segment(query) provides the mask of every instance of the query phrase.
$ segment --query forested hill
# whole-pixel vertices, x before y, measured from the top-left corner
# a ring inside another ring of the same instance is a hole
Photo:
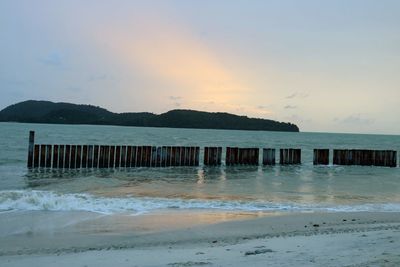
[[[252,130],[275,131],[283,131],[298,132],[299,128],[295,124],[287,123],[264,119],[250,118],[227,113],[218,112],[214,113],[191,110],[172,110],[159,115],[145,112],[137,113],[114,113],[102,108],[90,105],[80,105],[68,103],[56,103],[48,101],[39,101],[29,100],[12,105],[0,111],[0,121],[9,122],[42,123],[65,124],[80,124],[111,125],[153,127],[188,128],[215,129]]]

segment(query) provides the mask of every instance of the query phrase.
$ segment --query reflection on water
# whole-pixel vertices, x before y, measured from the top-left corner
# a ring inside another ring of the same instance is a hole
[[[26,172],[25,177],[25,184],[27,188],[56,191],[66,193],[84,192],[106,197],[122,197],[127,196],[193,199],[246,200],[259,200],[271,202],[320,203],[338,203],[342,204],[355,203],[376,203],[399,201],[399,175],[387,175],[394,169],[359,167],[339,167],[325,166],[321,167],[287,166],[262,167],[252,166],[246,166],[228,167],[222,166],[220,167],[148,168],[116,170],[110,169],[88,170],[53,170],[39,169]],[[378,174],[384,175],[384,181]]]

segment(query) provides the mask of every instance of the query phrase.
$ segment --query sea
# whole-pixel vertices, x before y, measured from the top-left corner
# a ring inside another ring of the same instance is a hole
[[[400,212],[400,168],[353,166],[313,166],[313,148],[328,148],[400,150],[400,135],[377,135],[322,133],[310,133],[193,129],[131,127],[109,126],[0,123],[0,213],[26,211],[84,211],[105,214],[122,214],[137,215],[160,211],[164,212],[181,210],[200,211],[204,210],[256,212],[327,212],[372,211]],[[60,170],[37,169],[30,171],[27,167],[28,137],[30,129],[35,131],[35,142],[41,144],[82,144],[181,146],[222,146],[272,148],[302,148],[302,164],[294,166],[228,166],[208,167],[200,163],[199,167],[140,168]]]

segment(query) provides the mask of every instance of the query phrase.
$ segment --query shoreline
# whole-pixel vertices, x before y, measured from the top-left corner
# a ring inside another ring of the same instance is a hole
[[[0,266],[23,266],[33,259],[41,266],[57,265],[61,266],[76,265],[87,260],[87,266],[132,266],[133,262],[138,266],[170,266],[227,265],[240,266],[239,262],[251,266],[262,266],[267,259],[274,265],[290,266],[291,259],[298,262],[297,266],[318,266],[324,260],[324,266],[342,266],[383,260],[386,266],[395,266],[400,263],[400,212],[353,212],[277,214],[254,217],[234,217],[212,222],[193,224],[188,221],[170,228],[168,224],[183,219],[191,213],[181,212],[162,214],[144,215],[135,223],[131,224],[116,216],[110,216],[87,214],[74,214],[80,221],[70,224],[63,225],[59,228],[49,227],[50,222],[56,223],[68,217],[73,220],[73,214],[40,214],[35,220],[40,223],[48,222],[44,226],[45,230],[6,235],[1,237],[0,254]],[[0,215],[0,226],[18,221],[29,224],[26,220],[32,219],[36,215],[26,214],[23,220],[21,216],[6,219]],[[159,226],[164,223],[166,227],[146,229],[146,221],[156,221]],[[141,225],[142,227],[120,228],[126,225]],[[337,260],[325,262],[325,259],[336,259],[341,258],[340,264]],[[130,216],[132,220],[141,216]],[[164,255],[162,259],[153,255]],[[204,217],[211,216],[205,212]]]

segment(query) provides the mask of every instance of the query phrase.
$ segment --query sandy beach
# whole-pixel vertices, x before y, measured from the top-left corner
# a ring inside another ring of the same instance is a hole
[[[31,212],[22,214],[4,213],[0,216],[1,235],[0,252],[0,266],[7,266],[237,266],[400,266],[400,213],[360,212],[336,213],[264,214],[236,213],[224,214],[213,212],[192,213],[188,212],[157,213],[138,216],[130,216],[116,215],[108,216],[90,213],[68,213]],[[19,225],[32,225],[29,229]]]

